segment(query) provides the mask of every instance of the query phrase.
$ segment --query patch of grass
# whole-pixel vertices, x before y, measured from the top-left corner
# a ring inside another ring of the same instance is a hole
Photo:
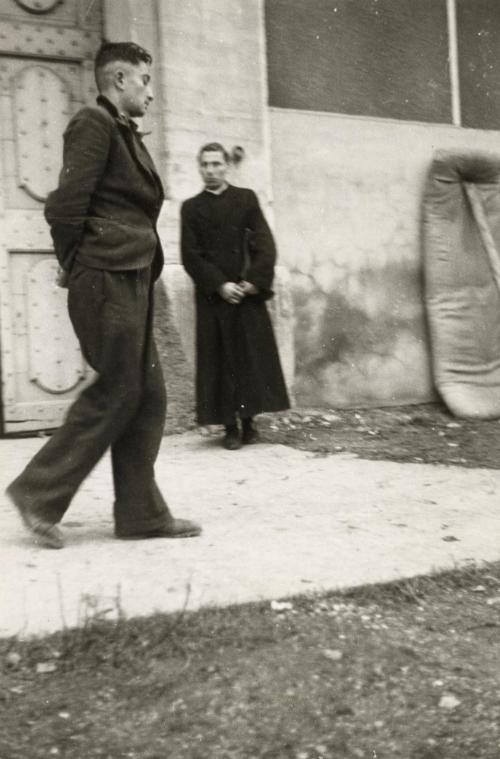
[[[0,749],[1,759],[45,759],[54,755],[68,759],[263,759],[440,759],[497,759],[500,755],[500,563],[334,593],[297,596],[277,605],[263,603],[127,620],[121,616],[114,622],[90,615],[83,627],[24,642],[12,639],[0,641],[2,730]]]

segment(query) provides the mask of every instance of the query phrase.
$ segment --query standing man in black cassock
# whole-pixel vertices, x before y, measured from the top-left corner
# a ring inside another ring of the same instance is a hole
[[[276,251],[273,237],[253,191],[229,185],[225,178],[229,167],[229,156],[220,143],[209,143],[201,148],[198,155],[199,170],[206,189],[182,204],[181,248],[183,265],[196,286],[196,376],[197,420],[200,425],[221,424],[225,426],[224,446],[232,451],[258,440],[257,431],[253,425],[253,417],[260,412],[272,412],[289,408],[289,402],[272,327],[265,303],[273,295],[272,288]]]
[[[150,80],[151,55],[133,42],[104,43],[96,56],[95,71],[99,95],[96,106],[83,108],[71,120],[64,134],[63,165],[57,189],[49,195],[44,212],[51,229],[56,256],[67,280],[69,314],[84,356],[97,373],[97,379],[79,395],[63,423],[7,489],[27,528],[45,547],[62,548],[63,536],[58,525],[82,481],[110,447],[115,495],[114,507],[115,535],[124,539],[192,537],[202,531],[194,522],[173,518],[155,481],[154,466],[163,434],[166,406],[165,386],[153,334],[153,286],[163,267],[163,254],[156,223],[164,197],[159,176],[133,119],[144,116],[153,98]]]

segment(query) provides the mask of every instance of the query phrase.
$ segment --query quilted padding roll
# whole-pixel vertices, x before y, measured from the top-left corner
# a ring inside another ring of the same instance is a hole
[[[436,387],[450,410],[458,417],[487,419],[500,418],[500,156],[476,151],[465,152],[437,151],[430,169],[423,198],[423,239],[426,307],[430,332],[433,374]]]

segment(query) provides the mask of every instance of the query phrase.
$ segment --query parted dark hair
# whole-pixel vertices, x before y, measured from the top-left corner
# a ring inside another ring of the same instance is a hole
[[[228,152],[223,145],[217,142],[211,142],[204,145],[199,149],[197,157],[199,163],[203,153],[209,151],[215,152],[216,151],[222,153],[226,162],[229,163],[230,161],[230,156]]]
[[[143,62],[150,66],[152,62],[152,57],[148,51],[133,42],[107,42],[103,42],[96,55],[95,60],[95,70],[101,69],[109,63],[116,61],[122,61],[130,63],[133,65],[138,65]]]

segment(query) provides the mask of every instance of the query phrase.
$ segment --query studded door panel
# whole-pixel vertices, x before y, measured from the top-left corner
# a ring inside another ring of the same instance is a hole
[[[57,266],[52,250],[50,234],[43,216],[43,204],[48,192],[56,186],[62,158],[62,134],[71,115],[85,103],[94,102],[96,93],[93,77],[93,57],[101,39],[101,0],[0,0],[0,363],[2,382],[2,433],[8,433],[52,428],[59,425],[69,404],[91,373],[83,360],[67,314],[66,291],[55,286]]]

